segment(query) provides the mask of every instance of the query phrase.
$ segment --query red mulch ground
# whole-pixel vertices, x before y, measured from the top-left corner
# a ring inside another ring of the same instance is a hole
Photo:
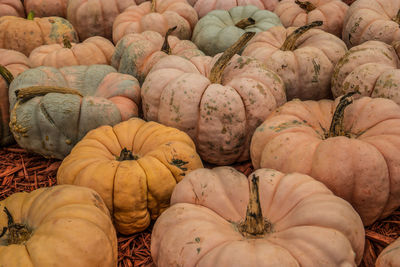
[[[15,192],[26,191],[31,191],[41,187],[51,186],[56,184],[56,173],[61,161],[46,159],[37,155],[29,153],[15,145],[0,149],[0,201]],[[366,228],[366,243],[364,257],[361,266],[366,267],[374,266],[374,263],[381,250],[400,236],[400,208],[386,219],[377,222],[371,226]],[[118,238],[119,254],[119,267],[147,266],[152,263],[150,251],[151,228],[143,232],[129,236],[124,236],[120,235]],[[253,171],[252,167],[250,163],[246,163],[233,166],[240,171],[248,175]]]

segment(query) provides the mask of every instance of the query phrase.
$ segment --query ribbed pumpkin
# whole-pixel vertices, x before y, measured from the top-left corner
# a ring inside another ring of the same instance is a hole
[[[87,188],[69,185],[59,185],[47,188],[41,188],[29,193],[23,192],[14,194],[0,202],[0,226],[3,231],[0,237],[0,266],[27,266],[56,267],[67,266],[84,267],[93,266],[116,267],[118,258],[116,233],[111,220],[110,215],[103,201],[95,191]]]
[[[319,29],[311,29],[316,26],[321,25],[322,21],[317,21],[308,25],[297,28],[274,27],[264,32],[258,34],[249,43],[241,55],[253,57],[262,61],[267,67],[281,76],[285,84],[286,89],[287,99],[299,98],[303,100],[311,99],[316,100],[327,98],[331,98],[331,91],[330,84],[334,66],[347,51],[346,46],[342,40],[335,36]]]
[[[285,174],[269,169],[259,169],[247,177],[230,167],[219,167],[212,169],[198,169],[188,174],[175,188],[171,198],[171,207],[164,212],[156,222],[153,229],[151,243],[152,258],[158,267],[177,266],[198,267],[213,266],[225,267],[306,266],[310,267],[333,266],[356,266],[361,261],[364,247],[364,229],[360,218],[350,204],[336,196],[321,183],[306,175],[295,173]]]
[[[400,206],[400,106],[390,99],[363,97],[353,101],[349,94],[335,100],[305,101],[293,100],[280,107],[273,113],[256,129],[251,142],[251,158],[255,168],[271,168],[284,172],[298,172],[307,174],[322,182],[338,196],[343,198],[350,202],[362,218],[364,225],[369,225],[378,219],[384,218]]]
[[[59,184],[73,184],[92,188],[98,192],[104,200],[112,215],[117,230],[124,234],[131,234],[143,230],[148,227],[151,219],[155,219],[169,206],[171,193],[175,186],[186,174],[195,169],[203,167],[201,160],[196,151],[195,145],[188,135],[174,128],[164,126],[155,122],[146,122],[136,117],[113,126],[103,126],[91,131],[76,145],[68,156],[63,161],[57,173],[57,180]]]
[[[156,62],[160,59],[170,54],[182,56],[186,58],[190,58],[196,56],[204,55],[204,53],[198,49],[195,44],[188,40],[180,40],[176,37],[169,34],[173,32],[174,28],[171,28],[163,38],[158,32],[150,31],[146,31],[141,33],[127,34],[118,42],[111,60],[111,65],[116,68],[119,72],[129,74],[135,76],[141,84],[148,73]]]
[[[357,91],[361,94],[367,96],[388,98],[400,105],[400,69],[399,71],[400,62],[396,53],[393,47],[385,43],[378,41],[368,41],[357,46],[352,47],[339,61],[336,65],[332,77],[332,91],[334,98],[353,91]]]
[[[385,248],[379,255],[376,261],[375,266],[376,267],[400,267],[400,238],[398,238],[398,239]]]
[[[177,26],[177,29],[171,34],[181,39],[190,39],[192,34],[193,29],[198,20],[197,12],[195,10],[192,6],[188,4],[186,0],[151,0],[143,3],[137,6],[132,6],[128,8],[123,12],[117,16],[113,24],[113,40],[115,44],[124,36],[129,33],[138,33],[146,31],[155,31],[165,36],[169,28]]]
[[[0,17],[6,16],[10,16],[25,17],[24,7],[21,1],[22,0],[0,0]]]
[[[262,32],[272,27],[282,25],[278,16],[274,13],[267,10],[264,10],[252,5],[233,7],[230,11],[222,10],[215,10],[210,12],[198,21],[193,32],[192,41],[204,52],[209,56],[213,56],[225,50],[236,42],[244,32]]]
[[[93,65],[89,66],[71,66],[58,69],[51,67],[40,67],[27,70],[18,76],[11,84],[9,93],[11,112],[10,128],[18,144],[22,147],[48,157],[62,159],[69,154],[73,146],[90,130],[103,125],[113,125],[134,116],[138,116],[138,106],[140,102],[140,89],[138,81],[132,76],[118,73],[113,67],[105,65]]]
[[[342,30],[343,22],[349,6],[340,0],[281,0],[276,6],[274,11],[280,18],[284,27],[290,27],[294,26],[297,27],[306,25],[318,20],[324,23],[319,27],[325,31],[334,34],[340,38],[342,35]]]
[[[111,58],[114,52],[115,48],[112,42],[100,36],[95,36],[87,39],[80,43],[72,43],[67,40],[69,39],[64,39],[63,44],[55,44],[39,46],[31,52],[29,58],[32,64],[32,67],[45,66],[52,66],[58,68],[66,66],[83,65],[104,64],[109,65],[111,62]]]
[[[256,33],[248,32],[233,46],[225,52],[214,57],[200,56],[189,59],[173,55],[167,56],[161,59],[155,64],[143,83],[141,92],[143,112],[146,119],[156,121],[182,130],[189,134],[195,142],[199,153],[204,161],[221,165],[249,159],[249,142],[254,130],[267,116],[272,110],[286,102],[285,92],[283,82],[279,76],[265,67],[262,63],[254,59],[234,54]]]
[[[32,11],[34,12],[37,17],[57,16],[60,17],[66,18],[67,12],[67,8],[68,0],[24,0],[23,3],[25,7],[26,14],[27,14]]]
[[[33,18],[33,13],[30,13],[27,19],[11,16],[0,17],[0,48],[16,50],[28,56],[33,49],[39,46],[46,44],[62,43],[63,38],[67,38],[73,42],[77,42],[79,41],[76,33],[72,25],[65,19],[58,17]]]

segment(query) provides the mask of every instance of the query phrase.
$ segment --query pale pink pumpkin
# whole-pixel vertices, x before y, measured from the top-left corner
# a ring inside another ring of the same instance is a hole
[[[12,16],[25,17],[24,7],[21,1],[22,0],[0,0],[0,17],[5,16]]]
[[[400,267],[400,238],[397,238],[397,239],[383,250],[379,255],[376,261],[375,267]]]
[[[33,11],[37,17],[41,17],[56,16],[66,18],[67,12],[67,8],[68,0],[25,0],[23,1],[25,8],[26,14],[27,14],[31,11]]]

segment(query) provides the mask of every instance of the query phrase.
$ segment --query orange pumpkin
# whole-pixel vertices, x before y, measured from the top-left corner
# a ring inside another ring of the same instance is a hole
[[[24,0],[23,3],[25,7],[26,14],[27,14],[32,11],[34,12],[37,17],[41,17],[56,16],[66,18],[67,12],[67,8],[68,0]]]

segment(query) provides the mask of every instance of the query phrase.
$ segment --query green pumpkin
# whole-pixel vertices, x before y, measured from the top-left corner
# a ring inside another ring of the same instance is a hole
[[[239,6],[232,8],[228,11],[222,10],[213,10],[199,20],[194,29],[192,37],[192,41],[207,55],[212,56],[224,51],[234,43],[242,36],[244,32],[260,32],[265,31],[272,27],[282,25],[278,16],[274,13],[267,10],[262,10],[252,5],[248,5],[246,6]]]

